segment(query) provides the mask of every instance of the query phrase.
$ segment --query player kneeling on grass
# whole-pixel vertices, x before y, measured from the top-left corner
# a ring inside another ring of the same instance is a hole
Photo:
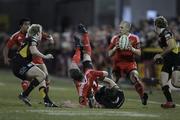
[[[73,79],[77,89],[79,96],[79,104],[87,106],[88,104],[90,108],[95,107],[98,103],[98,107],[100,105],[101,107],[110,108],[120,108],[124,102],[124,96],[123,92],[122,92],[114,81],[108,78],[107,79],[108,73],[105,71],[99,71],[94,69],[92,63],[90,55],[91,55],[91,48],[87,49],[86,47],[85,49],[83,48],[91,45],[89,44],[85,46],[82,46],[81,41],[81,40],[76,37],[75,38],[75,43],[76,48],[75,53],[72,59],[72,61],[69,72],[72,79]],[[84,75],[81,71],[78,66],[78,63],[79,65],[81,58],[81,54],[83,59],[83,63]],[[100,81],[104,82],[108,84],[108,87],[103,87],[99,88],[98,81]],[[81,29],[78,31],[84,31],[84,34],[86,34],[86,38],[87,38],[87,33],[85,28],[83,25],[79,25],[78,29]],[[86,44],[87,43],[89,43],[89,40],[86,39]],[[95,95],[95,100],[94,98]],[[96,103],[95,101],[96,99]]]
[[[49,98],[47,91],[46,80],[45,82],[46,76],[46,74],[40,69],[35,65],[32,62],[32,58],[35,54],[35,56],[39,56],[45,59],[53,59],[53,56],[50,54],[45,55],[43,54],[37,49],[38,41],[40,41],[42,36],[42,26],[38,24],[32,24],[28,30],[28,39],[27,37],[23,44],[17,52],[15,56],[13,58],[11,62],[12,66],[12,69],[15,76],[23,80],[25,79],[30,81],[28,88],[19,95],[19,99],[29,106],[31,106],[31,104],[28,98],[27,98],[32,90],[39,85],[43,88],[43,95],[44,103],[46,107],[57,107],[56,105],[52,103],[52,102]]]

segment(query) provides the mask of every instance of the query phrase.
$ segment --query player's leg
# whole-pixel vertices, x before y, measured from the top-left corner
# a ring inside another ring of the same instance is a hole
[[[148,97],[147,93],[144,92],[144,87],[142,83],[139,78],[139,74],[138,74],[137,70],[132,70],[129,75],[130,75],[130,79],[134,85],[135,88],[141,99],[143,105],[146,105],[147,103]]]
[[[91,56],[92,51],[90,43],[89,35],[86,28],[83,24],[79,24],[78,27],[78,32],[82,34],[82,37],[83,49],[85,52],[86,53],[90,55]]]
[[[57,107],[57,106],[53,104],[49,98],[47,91],[45,88],[46,88],[46,81],[45,83],[46,74],[40,69],[36,66],[34,66],[28,70],[26,74],[28,78],[29,78],[33,79],[28,88],[23,93],[22,91],[22,96],[27,97],[34,88],[40,84],[40,85],[44,87],[43,92],[42,91],[43,95],[44,93],[43,98],[46,106],[46,103],[48,103],[51,105],[46,107]]]
[[[26,73],[24,73],[27,79],[31,80],[29,85],[27,89],[20,94],[19,97],[24,103],[30,106],[31,106],[31,104],[27,98],[28,96],[35,87],[39,85],[40,81],[42,81],[45,77],[45,75],[37,70],[37,67],[32,65],[31,68],[26,68],[28,69]]]
[[[168,83],[170,74],[172,73],[172,67],[169,63],[168,61],[168,63],[165,61],[163,66],[162,69],[160,77],[161,79],[161,84],[163,93],[166,99],[166,102],[162,104],[161,105],[162,108],[173,108],[175,107],[175,103],[174,105],[173,101],[170,89]]]
[[[48,78],[48,71],[46,66],[43,62],[43,64],[37,64],[36,66],[40,68],[46,75],[46,79],[45,80],[46,84],[46,88],[44,88],[44,85],[43,85],[39,87],[39,91],[42,98],[43,93],[42,95],[42,92],[43,90],[40,89],[46,89],[47,91],[48,92],[49,92],[49,88],[50,80]]]
[[[76,88],[79,94],[79,92],[80,82],[82,82],[83,76],[82,72],[81,71],[78,66],[78,65],[80,62],[81,56],[81,52],[79,47],[77,47],[74,54],[72,58],[72,61],[69,69],[69,73],[75,84]]]
[[[171,82],[174,87],[179,88],[180,88],[180,71],[178,70],[174,70],[172,73],[172,81]]]
[[[112,79],[116,82],[114,83],[118,83],[118,82],[121,77],[121,72],[120,71],[122,70],[114,69],[113,68],[112,75]]]

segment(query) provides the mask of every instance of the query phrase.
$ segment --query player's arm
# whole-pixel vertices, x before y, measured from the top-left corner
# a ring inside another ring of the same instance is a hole
[[[171,51],[176,47],[176,43],[175,39],[171,36],[172,35],[168,33],[168,34],[165,35],[167,44],[167,46],[164,50],[163,48],[163,52],[160,54],[156,54],[154,58],[155,62],[157,59],[162,59],[165,55]]]
[[[9,53],[9,49],[6,45],[3,50],[4,63],[8,65],[11,63],[9,63],[10,59],[8,56]]]
[[[108,54],[109,56],[113,56],[118,47],[119,46],[114,46],[113,48],[108,51]]]
[[[14,35],[13,37],[12,37],[9,39],[8,39],[7,43],[4,48],[3,51],[4,63],[8,65],[10,64],[10,58],[8,57],[9,51],[12,47],[13,49],[13,47],[16,43],[16,39]]]
[[[115,51],[119,48],[118,43],[114,43],[115,39],[115,38],[114,36],[111,40],[111,42],[108,48],[109,49],[108,52],[108,56],[110,56],[110,57],[114,55]]]
[[[40,52],[37,48],[36,45],[38,44],[36,42],[32,42],[31,46],[29,47],[30,49],[30,51],[32,55],[42,57],[44,59],[53,59],[53,58],[52,54],[49,54],[45,55]]]
[[[141,56],[141,54],[140,43],[137,43],[136,47],[133,47],[130,43],[129,48],[130,52],[131,51],[135,54],[139,56]]]
[[[98,80],[102,81],[108,84],[109,86],[109,88],[116,87],[118,87],[116,83],[111,79],[106,76],[108,76],[108,72],[106,71],[96,71],[96,73],[94,75],[98,76],[100,78]]]

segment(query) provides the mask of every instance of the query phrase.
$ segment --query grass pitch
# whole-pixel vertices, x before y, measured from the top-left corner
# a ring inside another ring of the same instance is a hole
[[[161,91],[155,89],[149,97],[149,102],[147,106],[143,106],[139,100],[139,98],[137,94],[134,90],[124,89],[126,99],[124,105],[119,109],[97,109],[81,108],[78,104],[78,99],[76,91],[73,83],[70,79],[51,77],[52,82],[49,95],[54,102],[62,107],[56,108],[45,108],[43,104],[41,99],[38,94],[38,89],[36,89],[30,94],[30,98],[33,106],[31,107],[26,106],[19,100],[17,96],[21,92],[20,81],[18,78],[14,77],[11,71],[6,70],[0,70],[0,120],[119,120],[153,120],[179,120],[180,116],[180,92],[173,92],[173,98],[177,105],[177,107],[173,109],[164,109],[160,108],[160,103],[165,101]]]

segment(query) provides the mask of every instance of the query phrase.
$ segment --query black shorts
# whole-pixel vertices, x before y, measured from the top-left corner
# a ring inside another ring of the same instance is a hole
[[[22,80],[27,80],[26,73],[30,68],[34,66],[32,63],[25,63],[13,62],[12,60],[11,67],[12,65],[12,70],[14,74],[14,75]]]
[[[166,72],[170,74],[172,73],[173,67],[175,69],[179,68],[180,64],[180,53],[178,54],[176,54],[172,52],[168,53],[163,59],[163,66],[161,71]]]

